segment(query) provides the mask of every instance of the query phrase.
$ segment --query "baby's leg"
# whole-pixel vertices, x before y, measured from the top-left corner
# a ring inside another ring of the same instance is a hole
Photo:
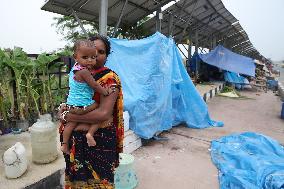
[[[94,146],[96,145],[96,141],[95,141],[93,136],[96,131],[98,130],[99,126],[99,124],[91,124],[90,128],[89,129],[87,135],[86,133],[87,142],[89,146]]]
[[[113,123],[113,117],[110,117],[109,119],[103,122],[99,123],[99,128],[105,128],[109,126]]]
[[[64,128],[63,135],[63,141],[61,147],[61,151],[64,153],[69,154],[69,151],[68,142],[72,132],[76,126],[78,124],[75,122],[67,122]]]
[[[104,128],[107,127],[111,125],[113,121],[113,118],[112,117],[107,120],[101,123],[97,124],[91,124],[87,134],[86,133],[87,142],[89,146],[95,146],[96,144],[96,140],[95,142],[93,135],[94,137],[94,133],[100,128]]]

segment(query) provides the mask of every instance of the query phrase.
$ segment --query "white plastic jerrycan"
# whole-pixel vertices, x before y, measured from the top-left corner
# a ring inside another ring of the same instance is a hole
[[[33,124],[30,128],[31,135],[32,157],[32,161],[40,164],[49,163],[55,160],[56,159],[58,154],[57,149],[57,141],[56,143],[57,130],[55,125],[52,121],[51,115],[49,114],[44,114],[46,115],[41,115],[37,122]]]
[[[22,143],[18,142],[13,146],[11,147],[6,151],[4,153],[3,158],[4,164],[5,174],[7,178],[17,178],[24,174],[27,169],[28,163],[26,155],[26,150]]]

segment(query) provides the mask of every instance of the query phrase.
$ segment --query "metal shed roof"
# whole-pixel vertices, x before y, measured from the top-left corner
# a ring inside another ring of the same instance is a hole
[[[47,11],[57,13],[63,15],[67,15],[67,16],[72,14],[71,7],[75,11],[80,19],[91,21],[98,22],[99,18],[100,4],[100,0],[48,0],[41,9]],[[138,21],[157,10],[159,8],[174,0],[159,0],[159,4],[155,1],[151,0],[128,0],[127,4],[122,17],[121,24],[134,24]],[[124,4],[126,0],[108,0],[108,15],[107,19],[108,25],[113,26],[116,24]]]
[[[183,31],[190,32],[200,31],[201,39],[214,35],[220,34],[220,31],[230,27],[234,23],[238,21],[224,6],[221,0],[182,0],[169,7],[163,11],[163,15],[161,31],[164,34],[169,35],[169,25],[170,15],[174,16],[174,28],[172,36],[177,39],[186,38],[183,33]],[[156,30],[156,19],[153,17],[148,21],[144,24],[145,28],[149,30],[154,33]],[[191,37],[194,38],[194,36]]]
[[[237,52],[248,54],[260,55],[258,51],[253,47],[246,33],[239,23],[237,19],[226,9],[221,0],[180,0],[162,12],[164,17],[161,21],[161,33],[168,35],[170,30],[169,25],[169,21],[172,14],[174,22],[172,35],[176,40],[178,42],[187,39],[190,31],[191,33],[191,41],[195,44],[195,35],[192,34],[197,31],[199,32],[199,45],[207,48],[212,36],[216,37],[219,43],[226,42],[226,46]],[[100,0],[47,0],[41,9],[47,11],[69,16],[72,14],[72,8],[76,13],[80,19],[99,22]],[[140,20],[151,14],[170,2],[175,0],[128,0],[121,21],[121,25],[135,25]],[[126,0],[108,0],[108,11],[107,22],[109,26],[115,26],[121,13]],[[156,33],[156,18],[154,17],[144,23],[144,27],[153,33]]]

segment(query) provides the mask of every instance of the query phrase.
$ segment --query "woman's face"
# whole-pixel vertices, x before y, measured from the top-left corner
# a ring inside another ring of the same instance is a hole
[[[105,63],[107,57],[106,54],[106,48],[104,42],[99,39],[98,39],[94,41],[95,45],[96,45],[97,53],[96,65],[94,67],[98,69],[99,68],[103,67]]]

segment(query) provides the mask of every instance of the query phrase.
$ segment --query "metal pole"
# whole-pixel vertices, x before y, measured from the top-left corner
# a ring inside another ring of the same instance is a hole
[[[99,34],[101,35],[105,35],[106,37],[107,33],[107,21],[108,5],[108,0],[101,0],[99,17]]]
[[[162,22],[163,16],[162,12],[159,12],[159,28],[160,26],[159,31],[162,32]]]
[[[169,25],[168,29],[169,27],[168,33],[168,37],[171,37],[173,32],[173,16],[171,13],[169,16]]]
[[[112,36],[115,37],[116,37],[116,34],[121,21],[123,14],[123,13],[128,2],[128,0],[125,0],[125,1],[122,8],[119,18],[116,25]]]
[[[198,31],[196,31],[195,34],[195,53],[199,54],[198,53],[198,44],[199,46],[198,41],[198,36],[199,38],[198,34],[199,36]],[[196,69],[195,74],[196,80],[198,78],[198,74],[199,66],[198,58],[196,58]]]
[[[227,42],[226,38],[223,42],[223,45],[226,49],[227,47]]]
[[[190,65],[191,64],[189,64],[191,60],[192,48],[191,34],[189,32],[189,39],[188,48],[188,52],[187,67],[187,71],[189,74],[191,70],[189,69]]]
[[[156,12],[156,31],[157,31],[161,32],[161,17],[160,19],[161,13],[160,15],[161,11],[161,8],[159,8]]]
[[[72,13],[79,24],[79,25],[83,32],[86,37],[89,38],[89,36],[86,30],[85,30],[81,21],[77,15],[73,8],[71,8]]]
[[[192,55],[192,43],[191,38],[189,38],[188,51],[188,59],[191,59]],[[189,35],[189,37],[190,37],[190,36]]]
[[[217,39],[215,35],[213,38],[213,45],[212,49],[214,49],[217,45]]]

